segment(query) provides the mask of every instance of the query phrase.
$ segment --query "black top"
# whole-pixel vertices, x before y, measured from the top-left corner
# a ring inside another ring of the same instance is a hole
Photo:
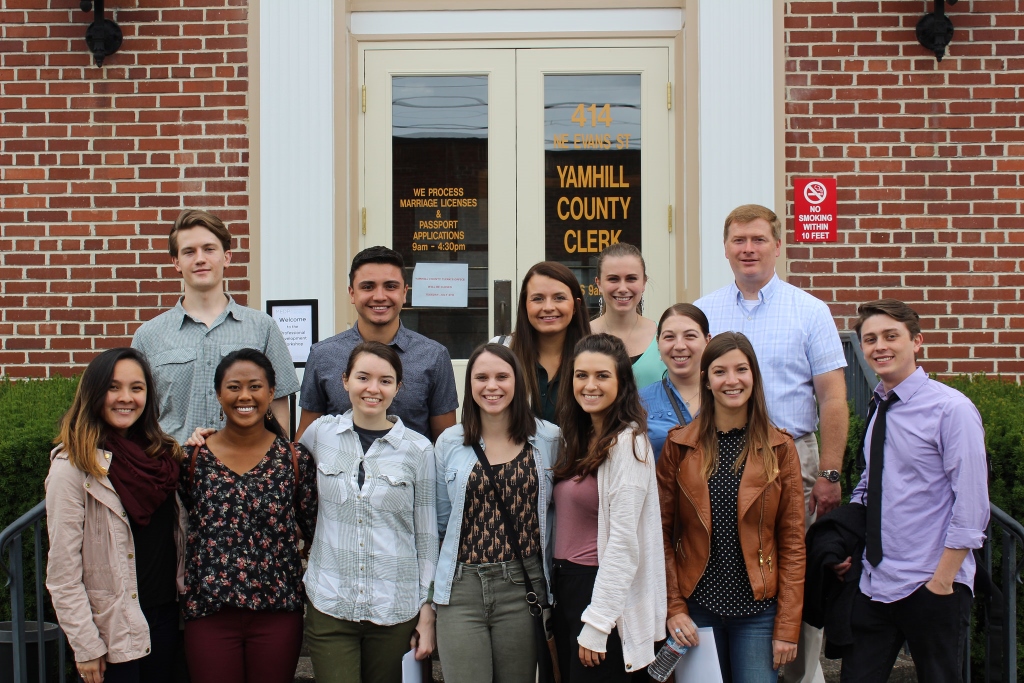
[[[540,536],[538,512],[539,480],[532,447],[527,444],[518,456],[506,463],[492,466],[495,478],[495,488],[500,491],[506,507],[513,516],[514,529],[508,529],[495,502],[494,491],[480,463],[476,463],[468,478],[458,561],[469,564],[508,562],[517,559],[508,538],[509,533],[516,533],[521,547],[526,557],[536,556],[540,547]]]
[[[383,430],[370,430],[359,427],[353,423],[353,429],[358,436],[365,455],[376,440],[384,437],[390,432],[391,428]],[[359,460],[358,483],[359,488],[362,488],[365,481],[365,475],[364,460]]]
[[[537,366],[537,377],[540,400],[540,410],[533,411],[542,419],[557,425],[557,415],[556,408],[559,390],[560,376],[560,371],[553,380],[549,380],[548,374],[544,367],[538,363]]]
[[[698,582],[691,596],[701,606],[718,615],[728,617],[745,617],[759,614],[776,602],[775,597],[764,600],[755,600],[743,556],[738,531],[738,493],[745,463],[738,473],[733,471],[733,463],[746,445],[746,427],[718,433],[719,464],[716,471],[708,481],[711,503],[712,529],[710,558],[704,573]]]
[[[241,476],[224,465],[205,445],[197,453],[194,479],[190,479],[188,466],[183,465],[180,494],[188,515],[185,592],[183,614],[186,621],[210,615],[227,606],[258,611],[302,611],[304,592],[302,581],[303,572],[298,549],[297,525],[301,527],[306,539],[312,539],[317,515],[316,466],[310,453],[300,444],[294,444],[298,457],[300,481],[296,483],[291,451],[285,439],[277,438],[261,461]]]
[[[134,542],[139,605],[144,609],[156,607],[177,601],[176,576],[178,564],[174,534],[178,515],[175,497],[172,492],[153,513],[148,525],[140,526],[130,514],[128,518]]]
[[[643,353],[634,356],[630,356],[629,359],[631,364],[635,364],[643,355]]]

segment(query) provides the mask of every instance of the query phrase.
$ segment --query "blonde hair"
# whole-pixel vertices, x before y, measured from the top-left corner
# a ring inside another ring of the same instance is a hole
[[[730,226],[734,223],[745,225],[759,219],[763,219],[770,224],[773,239],[777,242],[781,241],[782,235],[781,222],[778,217],[771,209],[757,204],[748,204],[737,207],[726,217],[724,227],[724,241],[728,241]]]

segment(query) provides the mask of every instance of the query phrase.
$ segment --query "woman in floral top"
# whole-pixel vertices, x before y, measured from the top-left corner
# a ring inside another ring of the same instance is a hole
[[[207,438],[205,445],[189,448],[182,472],[181,497],[190,517],[186,555],[185,646],[193,683],[253,682],[284,683],[293,679],[302,639],[303,597],[302,570],[299,552],[299,529],[307,540],[312,538],[317,512],[315,469],[311,456],[302,446],[290,444],[269,408],[274,396],[275,374],[272,365],[260,351],[245,348],[225,356],[215,371],[215,386],[226,420],[225,428]]]

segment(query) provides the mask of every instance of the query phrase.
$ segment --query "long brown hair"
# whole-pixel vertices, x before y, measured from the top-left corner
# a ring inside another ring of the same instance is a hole
[[[530,325],[526,309],[528,283],[536,274],[556,280],[568,288],[574,301],[573,317],[567,328],[557,377],[563,377],[563,368],[570,367],[576,343],[591,332],[589,319],[578,280],[566,266],[552,261],[544,261],[536,264],[530,268],[523,279],[519,297],[516,324],[510,347],[521,363],[527,390],[535,415],[541,417],[540,393],[536,373],[538,341],[538,332]],[[549,381],[554,381],[556,377],[550,377]]]
[[[111,429],[102,415],[116,364],[122,360],[132,360],[141,367],[147,389],[147,400],[140,416],[128,430],[128,436],[139,438],[146,443],[145,452],[149,457],[159,457],[165,454],[178,461],[182,460],[183,452],[175,440],[161,430],[158,420],[158,400],[151,370],[143,355],[134,348],[122,347],[107,350],[98,355],[86,368],[79,383],[71,406],[61,420],[59,433],[53,443],[62,447],[72,465],[84,472],[99,478],[107,474],[97,462],[96,451]]]
[[[592,474],[607,460],[610,450],[624,429],[632,425],[634,438],[632,446],[634,457],[643,462],[644,458],[636,449],[636,438],[647,433],[647,415],[642,405],[630,361],[623,343],[618,337],[604,333],[587,336],[577,343],[568,367],[573,369],[576,358],[584,352],[598,353],[608,356],[614,361],[618,388],[616,397],[602,421],[602,430],[591,448],[591,437],[594,431],[593,421],[575,399],[571,373],[560,385],[558,410],[562,436],[561,446],[554,471],[557,480],[576,477],[583,478]]]
[[[472,445],[479,442],[481,435],[480,408],[472,398],[472,375],[475,362],[483,353],[489,353],[512,366],[514,381],[514,393],[508,409],[509,417],[509,436],[516,443],[524,443],[536,433],[536,423],[525,388],[524,372],[519,361],[509,348],[497,343],[486,343],[476,348],[468,360],[465,381],[465,386],[462,415],[462,423],[464,436],[463,445]]]
[[[747,432],[746,445],[732,465],[733,471],[737,473],[749,457],[757,456],[762,459],[768,483],[778,477],[778,461],[771,444],[772,424],[768,414],[761,375],[753,346],[744,334],[732,332],[724,332],[712,338],[703,352],[701,360],[701,411],[696,417],[698,439],[704,455],[701,469],[706,482],[717,471],[719,464],[717,430],[714,417],[716,406],[709,382],[708,371],[712,363],[727,353],[737,350],[745,355],[750,366],[752,381],[752,393],[747,405]]]

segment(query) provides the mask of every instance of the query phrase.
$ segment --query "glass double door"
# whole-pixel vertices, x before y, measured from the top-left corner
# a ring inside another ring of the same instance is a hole
[[[369,49],[364,50],[365,108],[361,155],[365,220],[361,245],[387,244],[403,254],[412,291],[402,315],[405,324],[448,347],[461,389],[465,360],[474,347],[494,336],[512,331],[521,278],[533,264],[547,259],[562,262],[576,274],[591,315],[597,315],[596,257],[603,248],[618,241],[632,243],[642,250],[650,277],[643,304],[653,318],[673,302],[671,219],[672,140],[668,109],[669,56],[667,47],[634,48]]]

